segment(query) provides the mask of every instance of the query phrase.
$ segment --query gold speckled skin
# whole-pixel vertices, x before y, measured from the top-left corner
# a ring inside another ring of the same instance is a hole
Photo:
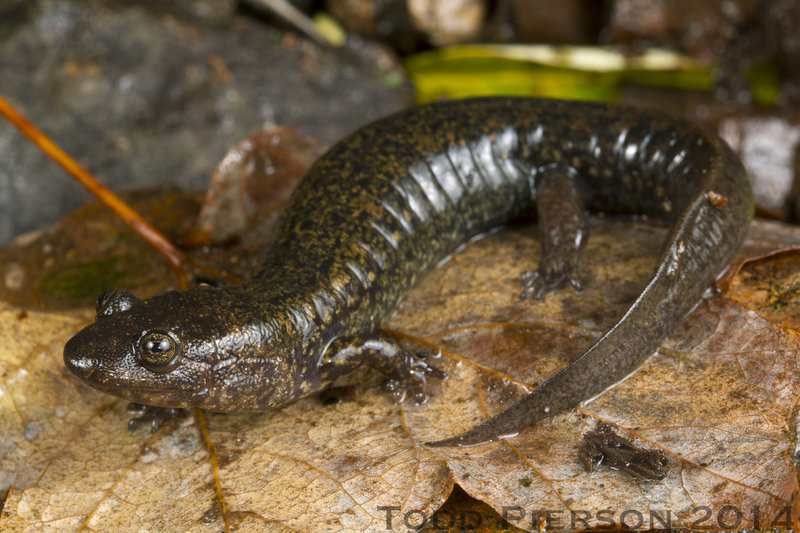
[[[505,222],[538,198],[546,174],[571,176],[587,209],[609,213],[643,214],[673,223],[651,281],[620,322],[588,352],[530,396],[466,439],[445,444],[467,443],[509,433],[597,394],[631,372],[658,346],[679,319],[694,306],[740,245],[753,208],[750,184],[742,165],[721,139],[687,123],[658,114],[597,104],[520,98],[484,98],[415,107],[368,125],[336,145],[316,162],[293,195],[272,242],[268,244],[263,269],[254,279],[236,287],[196,289],[135,302],[126,310],[106,314],[68,341],[64,359],[71,370],[97,388],[141,403],[177,407],[193,405],[221,411],[251,411],[279,406],[319,389],[357,364],[366,351],[341,349],[349,338],[363,346],[419,277],[468,238]],[[156,373],[141,367],[135,348],[144,331],[167,330],[181,343],[180,361],[168,372]],[[556,229],[576,216],[576,207],[547,208],[546,228]],[[546,257],[557,269],[568,270],[561,258],[577,252],[568,245],[549,246]],[[725,205],[707,200],[712,191],[726,199]]]

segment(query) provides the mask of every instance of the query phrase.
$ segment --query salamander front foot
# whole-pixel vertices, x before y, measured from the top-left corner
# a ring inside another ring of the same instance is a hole
[[[428,376],[442,380],[448,376],[445,372],[427,363],[420,355],[403,350],[397,354],[398,366],[390,371],[390,378],[386,384],[386,389],[391,392],[395,403],[403,403],[407,398],[418,404],[423,404],[427,402],[428,396],[425,390]]]
[[[331,381],[363,364],[369,365],[383,373],[389,378],[386,387],[391,393],[396,404],[410,399],[419,404],[425,403],[428,398],[425,389],[428,376],[438,379],[446,379],[446,373],[426,362],[423,356],[415,354],[401,346],[398,340],[392,335],[382,332],[337,338],[331,343],[322,358],[319,368],[320,374],[325,381]]]
[[[172,408],[151,406],[132,402],[127,407],[127,412],[135,416],[129,420],[128,426],[128,430],[132,432],[135,431],[141,427],[149,425],[152,432],[156,432],[167,421],[174,418],[181,418],[187,415],[188,410],[181,408]]]

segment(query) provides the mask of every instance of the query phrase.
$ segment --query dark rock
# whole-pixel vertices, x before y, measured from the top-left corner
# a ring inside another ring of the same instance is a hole
[[[408,104],[409,90],[388,88],[379,69],[342,53],[322,49],[289,33],[282,34],[245,18],[233,16],[226,22],[222,0],[203,2],[219,8],[210,25],[201,13],[185,16],[177,3],[167,11],[152,6],[160,2],[116,3],[93,0],[41,0],[34,5],[12,4],[17,25],[5,25],[0,43],[0,85],[4,97],[112,190],[171,184],[200,191],[208,185],[214,168],[227,149],[254,131],[274,125],[289,125],[330,144],[363,124]],[[49,224],[66,211],[89,199],[89,195],[9,124],[0,119],[0,245],[19,233]]]
[[[549,0],[497,0],[493,11],[483,31],[483,40],[495,42],[516,42],[562,44],[594,44],[598,41],[601,28],[605,21],[602,3],[595,0],[563,0],[556,2]]]
[[[800,23],[800,2],[793,0],[760,1],[756,0],[614,0],[607,34],[609,42],[641,46],[652,45],[675,48],[707,64],[715,66],[715,92],[718,99],[729,103],[730,110],[748,104],[752,101],[750,81],[745,77],[749,70],[771,59],[776,62],[781,85],[780,103],[795,105],[800,102],[800,42],[797,36],[797,28]]]

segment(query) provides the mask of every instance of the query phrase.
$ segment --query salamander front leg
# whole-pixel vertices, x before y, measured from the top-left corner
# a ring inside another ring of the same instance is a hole
[[[128,431],[135,431],[144,426],[149,426],[152,432],[156,432],[164,423],[173,418],[182,418],[188,414],[188,409],[182,408],[173,408],[150,406],[133,402],[127,405],[127,412],[134,416],[129,420],[128,427]]]
[[[320,362],[319,371],[324,381],[331,381],[351,371],[362,364],[366,364],[375,368],[388,376],[387,389],[392,393],[394,401],[399,403],[410,397],[417,403],[425,403],[428,397],[425,391],[427,376],[442,379],[446,378],[446,373],[430,365],[419,356],[403,348],[393,336],[379,332],[379,333],[341,337],[334,340],[327,349]]]
[[[539,230],[542,254],[538,270],[522,273],[523,291],[521,297],[526,298],[532,296],[537,300],[561,287],[567,281],[576,291],[581,291],[582,287],[578,278],[580,254],[588,235],[588,226],[580,191],[577,172],[570,168],[552,167],[540,171],[536,178],[536,205],[539,221]]]

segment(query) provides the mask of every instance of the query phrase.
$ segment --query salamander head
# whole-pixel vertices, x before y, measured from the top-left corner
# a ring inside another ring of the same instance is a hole
[[[168,407],[196,406],[219,411],[264,409],[291,400],[280,398],[288,393],[283,386],[269,387],[272,377],[279,374],[288,359],[272,343],[270,331],[260,322],[250,319],[253,310],[244,309],[240,298],[233,297],[228,290],[199,287],[190,291],[170,292],[148,299],[140,300],[127,291],[118,290],[106,291],[98,297],[96,320],[72,337],[64,347],[64,361],[69,370],[95,388],[138,403]],[[241,389],[242,376],[251,383],[255,380],[264,385],[256,398]]]

